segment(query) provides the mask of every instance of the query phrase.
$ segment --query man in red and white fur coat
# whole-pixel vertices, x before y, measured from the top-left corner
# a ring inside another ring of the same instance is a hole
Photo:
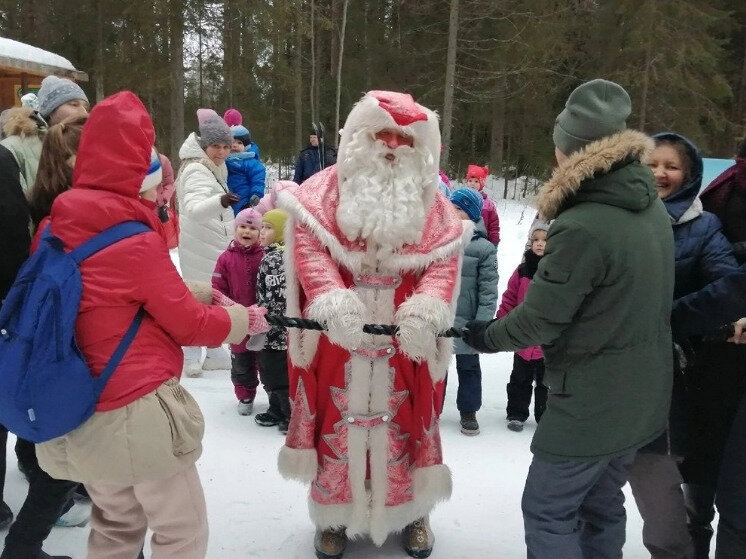
[[[315,543],[317,557],[324,559],[342,557],[348,537],[368,534],[379,547],[390,533],[404,530],[404,547],[412,557],[429,557],[434,540],[426,517],[437,502],[448,499],[451,492],[450,470],[443,464],[438,422],[443,386],[451,353],[451,341],[436,335],[452,326],[459,285],[463,240],[471,236],[470,226],[459,218],[449,201],[437,190],[440,137],[437,115],[403,93],[370,91],[353,108],[341,133],[338,164],[319,172],[297,189],[281,192],[278,202],[289,214],[286,254],[287,315],[315,319],[326,331],[289,330],[289,377],[293,411],[286,442],[279,455],[279,470],[284,477],[310,482],[309,513],[317,528]],[[397,324],[396,336],[375,336],[362,333],[364,323]]]

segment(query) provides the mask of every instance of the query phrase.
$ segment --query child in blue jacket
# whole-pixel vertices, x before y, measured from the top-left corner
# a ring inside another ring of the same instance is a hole
[[[257,152],[249,148],[254,145],[251,141],[249,130],[241,125],[231,127],[233,135],[233,142],[231,148],[231,153],[226,160],[226,164],[228,171],[228,186],[231,192],[239,196],[240,200],[232,205],[235,214],[250,206],[256,205],[264,194],[266,171],[264,165],[260,162]]]

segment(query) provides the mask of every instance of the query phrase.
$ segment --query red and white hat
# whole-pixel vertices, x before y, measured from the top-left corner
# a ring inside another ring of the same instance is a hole
[[[373,90],[368,92],[352,109],[340,134],[338,169],[341,177],[344,173],[344,164],[347,146],[355,134],[363,130],[369,131],[373,134],[384,129],[396,130],[413,138],[415,148],[423,148],[427,154],[426,166],[432,169],[433,189],[437,187],[441,139],[438,118],[435,112],[415,102],[411,95],[399,92]]]

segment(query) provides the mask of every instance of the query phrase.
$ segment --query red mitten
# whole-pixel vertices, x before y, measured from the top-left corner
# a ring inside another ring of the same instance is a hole
[[[250,337],[258,334],[264,333],[269,331],[270,327],[265,317],[267,313],[267,309],[256,305],[253,305],[247,308],[249,319],[249,324],[248,333]]]
[[[214,288],[212,290],[212,305],[221,306],[231,306],[237,304],[233,300],[228,297],[218,290]]]

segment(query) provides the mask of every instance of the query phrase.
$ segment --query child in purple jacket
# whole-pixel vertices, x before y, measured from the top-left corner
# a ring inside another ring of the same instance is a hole
[[[264,251],[259,243],[262,215],[252,207],[239,212],[234,221],[235,237],[226,250],[218,259],[212,278],[212,286],[229,298],[240,304],[248,306],[256,304],[256,279]],[[241,344],[231,345],[231,378],[236,396],[239,401],[237,408],[239,415],[250,415],[253,410],[253,403],[259,382],[258,375],[258,352],[247,351],[245,339]]]
[[[514,365],[507,388],[508,401],[507,406],[508,429],[515,431],[522,431],[525,422],[529,416],[529,408],[534,380],[536,384],[534,391],[534,416],[538,423],[546,407],[548,390],[543,384],[544,368],[543,352],[539,346],[533,346],[514,353]],[[524,259],[510,278],[497,313],[497,318],[502,318],[523,301],[545,250],[548,225],[542,222],[535,222],[532,227],[530,237],[530,248],[525,252]]]

